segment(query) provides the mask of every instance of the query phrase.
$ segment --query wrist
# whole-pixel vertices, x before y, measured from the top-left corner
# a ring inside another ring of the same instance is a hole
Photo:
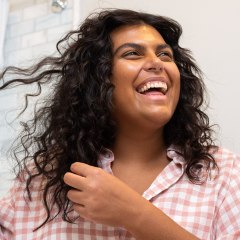
[[[149,204],[151,208],[151,206],[153,205],[141,196],[139,196],[138,200],[134,202],[133,201],[131,205],[128,205],[127,212],[125,216],[125,219],[123,219],[123,227],[129,231],[133,236],[137,237],[141,229],[144,225],[143,226],[146,217],[148,214],[149,210]]]
[[[138,204],[134,205],[131,212],[126,220],[124,227],[138,240],[171,240],[175,239],[184,240],[198,240],[195,236],[188,232],[180,226],[170,218],[163,212],[148,201],[142,197],[139,201]]]

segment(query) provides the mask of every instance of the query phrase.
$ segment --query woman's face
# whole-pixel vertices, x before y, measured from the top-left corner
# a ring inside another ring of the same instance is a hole
[[[158,31],[150,25],[127,25],[115,29],[111,34],[111,38],[113,45],[113,58],[112,81],[115,87],[113,94],[113,99],[114,107],[113,111],[114,117],[120,127],[126,125],[134,127],[149,128],[149,127],[160,128],[164,126],[171,118],[178,102],[180,91],[180,74],[173,58],[173,52],[168,44],[164,40]]]

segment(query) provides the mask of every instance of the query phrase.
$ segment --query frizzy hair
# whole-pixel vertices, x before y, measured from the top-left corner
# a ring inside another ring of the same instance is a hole
[[[31,201],[31,193],[30,189],[32,181],[39,176],[45,178],[43,194],[43,199],[47,215],[40,227],[61,213],[64,220],[71,221],[68,216],[70,205],[66,195],[69,188],[63,181],[64,174],[69,170],[72,163],[78,161],[97,166],[98,155],[107,148],[111,148],[115,138],[116,125],[111,116],[112,105],[112,95],[114,87],[110,80],[112,67],[112,46],[110,34],[113,30],[123,25],[149,24],[159,31],[163,38],[172,47],[174,54],[174,60],[180,72],[181,80],[180,98],[175,113],[164,129],[164,138],[166,146],[174,145],[179,147],[186,162],[186,173],[190,180],[197,183],[200,179],[193,169],[204,161],[209,169],[211,164],[217,166],[209,150],[213,144],[212,133],[208,117],[201,109],[204,102],[204,94],[205,90],[200,70],[194,62],[188,50],[179,46],[179,39],[182,33],[181,26],[174,20],[164,17],[127,10],[114,9],[116,10],[106,10],[90,15],[78,29],[70,32],[58,42],[57,47],[60,56],[54,57],[46,57],[30,68],[24,69],[8,66],[1,74],[2,83],[0,89],[2,89],[20,84],[37,84],[39,91],[33,95],[37,96],[42,93],[42,87],[49,84],[53,86],[51,93],[43,106],[35,112],[34,118],[23,124],[24,129],[19,138],[20,142],[13,151],[17,162],[16,173],[19,177],[23,171],[26,176],[26,190]],[[16,73],[18,77],[4,82],[5,76],[10,76]],[[51,211],[53,204],[58,208],[57,214],[51,216]],[[29,95],[26,95],[26,105],[24,111],[28,106]],[[24,153],[24,157],[20,157],[19,153]],[[48,202],[51,195],[52,202]]]

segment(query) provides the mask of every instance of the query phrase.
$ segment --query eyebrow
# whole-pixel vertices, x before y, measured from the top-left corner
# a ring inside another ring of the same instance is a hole
[[[117,54],[119,51],[125,48],[134,48],[140,51],[143,50],[141,51],[145,50],[145,47],[139,44],[133,43],[124,43],[124,44],[120,46],[114,51],[113,55]],[[157,46],[156,50],[159,51],[163,49],[166,49],[167,48],[171,50],[172,51],[173,51],[169,44],[165,43],[163,44],[161,44],[157,45]]]

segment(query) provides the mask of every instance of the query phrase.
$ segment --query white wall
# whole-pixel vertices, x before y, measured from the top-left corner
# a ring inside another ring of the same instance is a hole
[[[191,49],[196,60],[205,75],[205,81],[209,91],[210,103],[210,107],[208,110],[211,122],[219,125],[220,129],[217,129],[218,133],[218,144],[227,148],[237,153],[240,153],[240,111],[238,106],[240,102],[240,30],[239,24],[240,22],[240,0],[234,0],[227,1],[223,0],[204,0],[200,1],[186,0],[147,0],[82,0],[82,10],[81,15],[83,19],[92,11],[98,8],[125,8],[153,13],[170,17],[178,21],[183,26],[183,35],[181,41],[181,46]]]
[[[4,65],[27,66],[35,62],[41,57],[52,54],[56,51],[56,44],[65,33],[72,29],[73,25],[73,13],[72,0],[70,0],[67,8],[60,13],[53,13],[50,6],[51,0],[10,0],[10,11],[8,17],[7,28],[4,49]],[[0,197],[6,192],[10,185],[13,174],[9,171],[12,167],[11,158],[7,158],[6,152],[19,131],[18,119],[14,121],[21,107],[24,103],[24,94],[31,91],[28,87],[24,87],[0,91],[0,176]],[[29,116],[31,111],[28,111],[25,117]]]

